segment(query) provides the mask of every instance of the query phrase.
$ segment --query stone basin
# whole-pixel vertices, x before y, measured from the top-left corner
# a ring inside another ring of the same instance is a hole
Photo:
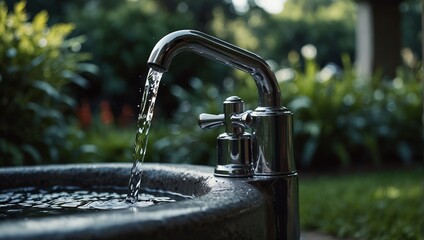
[[[0,239],[154,239],[266,239],[267,234],[266,219],[266,204],[263,194],[242,178],[221,178],[213,176],[213,167],[173,164],[144,164],[143,181],[143,187],[155,190],[168,191],[193,197],[185,200],[139,208],[120,209],[24,219],[12,219],[0,221]],[[13,167],[0,169],[0,190],[21,187],[34,186],[38,187],[61,186],[78,186],[86,188],[93,186],[109,186],[126,187],[129,179],[131,164],[74,164],[72,165],[51,165],[28,167]]]

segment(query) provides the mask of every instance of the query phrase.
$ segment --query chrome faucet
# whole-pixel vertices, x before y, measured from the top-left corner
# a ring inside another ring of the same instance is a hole
[[[292,113],[286,108],[281,106],[279,86],[273,73],[267,63],[257,55],[221,40],[198,31],[190,30],[181,30],[169,34],[162,38],[154,47],[148,60],[148,65],[158,71],[163,72],[167,71],[174,56],[183,51],[190,51],[251,74],[256,84],[258,91],[258,107],[252,111],[244,111],[243,101],[235,96],[227,98],[224,104],[224,114],[214,115],[202,113],[199,117],[199,125],[203,128],[210,128],[225,125],[226,132],[217,137],[218,164],[215,169],[215,175],[222,177],[251,177],[246,179],[263,192],[267,202],[268,228],[268,239],[299,239],[298,186],[298,181],[293,154],[292,121]],[[253,133],[249,134],[244,131],[247,127],[253,129]]]

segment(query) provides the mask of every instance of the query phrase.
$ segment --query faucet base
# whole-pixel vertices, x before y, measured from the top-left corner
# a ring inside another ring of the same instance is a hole
[[[287,175],[271,176],[255,176],[249,183],[256,187],[259,191],[263,193],[266,199],[268,222],[267,236],[267,240],[281,239],[288,240],[300,240],[300,234],[299,210],[298,193],[298,177],[297,173]]]

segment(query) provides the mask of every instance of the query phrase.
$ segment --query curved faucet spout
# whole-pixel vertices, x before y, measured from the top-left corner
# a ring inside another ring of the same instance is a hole
[[[203,114],[199,117],[199,123],[202,128],[209,128],[224,125],[226,131],[217,137],[217,165],[215,169],[215,175],[221,177],[251,177],[252,183],[262,191],[266,199],[267,228],[268,239],[300,239],[298,203],[298,181],[294,158],[293,143],[293,114],[287,109],[280,105],[280,89],[275,76],[266,62],[258,56],[250,52],[216,38],[194,30],[182,30],[168,34],[159,41],[152,51],[148,61],[149,66],[159,72],[167,71],[174,56],[183,51],[189,51],[251,74],[256,84],[258,91],[259,106],[253,111],[244,111],[242,100],[235,96],[227,98],[223,105],[224,114],[217,115]],[[244,132],[245,127],[253,129],[252,134]]]
[[[258,89],[259,107],[269,107],[278,108],[281,106],[280,99],[280,90],[277,82],[275,76],[266,62],[262,58],[255,54],[211,36],[198,31],[190,30],[180,30],[169,34],[163,37],[154,47],[148,60],[148,66],[162,72],[167,71],[174,56],[183,51],[190,51],[222,63],[226,65],[243,71],[251,74],[256,83]]]

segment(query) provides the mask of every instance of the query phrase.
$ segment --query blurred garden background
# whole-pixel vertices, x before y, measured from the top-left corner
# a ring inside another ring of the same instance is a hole
[[[276,74],[282,93],[282,103],[294,113],[295,155],[297,166],[307,176],[300,183],[302,229],[316,230],[337,236],[366,239],[424,239],[423,103],[423,90],[421,12],[422,3],[418,0],[388,1],[379,6],[372,0],[371,8],[397,10],[399,35],[396,67],[371,66],[366,74],[358,70],[367,62],[358,60],[364,49],[358,49],[359,23],[365,18],[360,7],[367,1],[339,0],[287,0],[283,1],[249,0],[129,0],[125,1],[99,0],[68,0],[54,1],[33,0],[25,2],[0,0],[0,166],[9,166],[90,162],[131,162],[136,129],[136,120],[147,70],[146,63],[151,50],[157,41],[169,32],[182,29],[197,29],[256,53],[266,59]],[[182,53],[176,57],[161,82],[145,162],[185,163],[215,165],[215,139],[223,129],[203,131],[197,125],[197,116],[203,112],[221,114],[223,100],[230,95],[239,95],[250,110],[257,106],[257,90],[249,75],[190,53]],[[390,43],[390,34],[382,37],[377,30],[375,38]],[[382,19],[394,19],[393,13],[381,11]],[[391,46],[375,57],[384,59]]]

